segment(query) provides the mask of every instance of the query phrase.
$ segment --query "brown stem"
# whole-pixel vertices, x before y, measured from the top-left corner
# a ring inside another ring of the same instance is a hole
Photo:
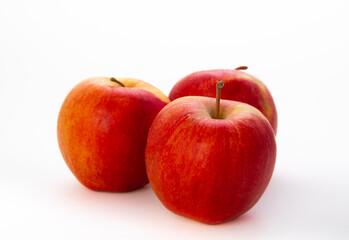
[[[249,68],[246,66],[242,66],[235,68],[235,70],[246,70]]]
[[[220,105],[221,91],[221,87],[222,89],[224,85],[223,81],[219,81],[216,85],[216,114],[215,118],[218,119],[219,119],[220,113]]]
[[[111,76],[110,81],[112,81],[117,83],[123,87],[125,87],[125,85],[116,79],[117,78],[112,77]]]

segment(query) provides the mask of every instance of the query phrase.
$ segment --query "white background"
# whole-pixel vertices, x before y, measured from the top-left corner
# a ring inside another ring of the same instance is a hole
[[[165,1],[0,1],[0,234],[0,239],[349,239],[349,141],[348,137],[349,27],[349,7],[346,1]],[[274,97],[279,115],[277,164],[270,185],[261,199],[252,210],[234,221],[212,226],[199,223],[173,214],[162,206],[149,186],[129,193],[104,193],[90,191],[78,183],[65,164],[59,152],[56,137],[56,121],[60,107],[66,95],[75,84],[84,79],[93,76],[135,77],[151,83],[167,94],[176,81],[194,71],[218,68],[234,68],[241,65],[249,65],[247,72],[258,77],[267,85]]]

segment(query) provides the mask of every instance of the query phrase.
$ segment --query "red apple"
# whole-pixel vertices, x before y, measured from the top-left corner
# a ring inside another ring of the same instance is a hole
[[[175,84],[169,95],[169,99],[172,101],[175,99],[185,96],[202,96],[215,97],[215,84],[219,81],[224,81],[224,90],[222,93],[222,99],[238,101],[252,105],[263,113],[269,121],[273,128],[276,136],[277,128],[277,113],[275,104],[271,94],[265,84],[257,78],[242,71],[239,70],[248,68],[243,66],[234,70],[220,69],[195,72],[185,77]]]
[[[95,77],[83,81],[74,87],[65,99],[58,116],[57,133],[59,148],[66,163],[77,179],[86,187],[94,190],[111,191],[129,191],[143,186],[148,183],[145,165],[144,154],[148,132],[152,122],[157,114],[169,101],[165,95],[153,86],[140,80],[128,78],[119,78]]]
[[[273,129],[263,114],[258,110],[250,105],[234,101],[222,100],[220,104],[220,110],[215,109],[216,102],[214,98],[192,96],[177,99],[162,109],[156,117],[149,131],[145,155],[147,172],[151,186],[156,195],[166,208],[177,214],[202,222],[210,224],[217,224],[238,217],[253,207],[263,194],[272,176],[276,157],[276,144]]]

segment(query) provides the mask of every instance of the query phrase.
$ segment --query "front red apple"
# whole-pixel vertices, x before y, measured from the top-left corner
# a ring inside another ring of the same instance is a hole
[[[247,67],[241,67],[234,70],[223,69],[219,69],[195,72],[178,81],[172,89],[169,95],[170,101],[185,96],[200,96],[215,97],[215,83],[219,81],[224,81],[224,90],[222,93],[222,99],[233,100],[249,104],[261,111],[269,121],[273,128],[276,136],[277,128],[277,110],[272,95],[264,83],[256,77],[239,70],[240,69],[247,69]]]
[[[123,78],[116,80],[115,78],[97,77],[83,81],[73,88],[66,98],[61,108],[58,119],[57,130],[58,143],[64,160],[72,172],[81,183],[90,189],[108,191],[129,191],[143,186],[148,183],[145,167],[144,156],[146,141],[149,129],[153,120],[159,111],[169,102],[168,98],[153,86],[137,79]]]
[[[215,99],[204,97],[183,97],[172,102],[162,109],[155,119],[149,132],[146,149],[146,167],[150,183],[156,195],[167,208],[177,214],[202,222],[210,224],[217,224],[237,217],[249,210],[259,200],[266,188],[272,176],[276,157],[276,144],[273,130],[267,119],[257,109],[247,104],[233,101],[221,100],[219,119],[215,119]]]

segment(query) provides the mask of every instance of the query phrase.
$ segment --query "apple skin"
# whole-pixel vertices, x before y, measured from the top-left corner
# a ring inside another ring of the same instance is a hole
[[[219,81],[224,81],[224,89],[220,98],[224,99],[237,101],[249,104],[261,111],[264,114],[271,124],[276,136],[277,130],[277,110],[272,96],[270,92],[263,82],[257,78],[240,70],[216,69],[215,70],[199,71],[188,75],[176,83],[170,92],[169,99],[172,101],[178,98],[186,96],[200,96],[215,97],[216,93],[215,84]]]
[[[218,224],[240,216],[256,204],[265,190],[271,178],[274,168],[276,156],[276,144],[273,130],[267,119],[256,108],[240,102],[224,100],[221,101],[221,119],[214,119],[215,105],[215,99],[206,97],[184,97],[175,100],[162,109],[154,120],[149,132],[145,154],[147,174],[152,188],[156,195],[166,208],[175,213],[208,224]]]
[[[125,85],[124,87],[106,77],[97,77],[83,80],[71,90],[64,101],[59,113],[57,125],[57,135],[60,151],[66,163],[74,175],[83,185],[92,190],[125,192],[147,185],[148,181],[146,172],[144,154],[148,132],[152,122],[157,114],[169,101],[166,96],[153,86],[137,79],[121,78],[117,80]]]

